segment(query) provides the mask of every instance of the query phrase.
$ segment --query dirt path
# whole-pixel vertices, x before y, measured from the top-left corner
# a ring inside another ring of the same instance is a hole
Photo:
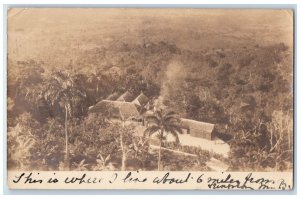
[[[228,169],[229,165],[217,159],[212,157],[206,164],[212,171],[226,171]],[[178,154],[186,156],[188,156],[192,157],[197,158],[197,155],[183,152],[181,151],[169,149],[162,147],[162,150],[169,151]],[[150,148],[157,150],[159,149],[159,147],[154,145],[150,145]]]
[[[227,158],[230,150],[230,146],[228,144],[221,140],[217,138],[213,140],[209,140],[191,136],[188,134],[179,134],[179,138],[181,145],[190,146],[200,147],[201,149],[209,151],[214,153],[219,154],[226,158]],[[136,130],[138,134],[138,136],[142,136],[144,131],[145,131],[145,127],[143,126],[136,126]],[[174,137],[171,135],[170,135],[166,137],[168,141],[175,141]],[[154,138],[155,137],[155,133],[151,136]]]

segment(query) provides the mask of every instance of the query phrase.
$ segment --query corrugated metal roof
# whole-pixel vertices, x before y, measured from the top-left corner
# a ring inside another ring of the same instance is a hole
[[[194,120],[189,119],[181,118],[182,127],[192,129],[197,129],[202,130],[207,132],[212,133],[212,132],[214,128],[214,124],[202,122]]]

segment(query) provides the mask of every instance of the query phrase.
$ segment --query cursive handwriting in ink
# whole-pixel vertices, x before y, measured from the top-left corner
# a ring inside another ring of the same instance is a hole
[[[32,173],[33,172],[29,173],[29,175],[25,176],[25,173],[23,173],[19,176],[15,176],[16,180],[13,180],[14,183],[19,183],[21,180],[22,179],[26,180],[24,182],[24,184],[29,183],[40,183],[44,182],[40,179],[35,179],[32,177]],[[39,175],[39,173],[36,174]]]
[[[275,184],[275,181],[273,180],[262,178],[255,179],[252,177],[252,173],[249,173],[245,178],[244,184],[245,186],[248,182],[248,184],[251,183],[249,184],[259,185],[258,189],[261,190],[267,190],[274,189],[274,187],[270,185]]]
[[[133,183],[146,182],[147,180],[147,178],[143,178],[141,179],[137,177],[132,177],[132,172],[129,172],[124,179],[121,180],[125,183]]]
[[[227,178],[215,178],[209,177],[207,181],[209,189],[232,189],[236,188],[245,189],[253,189],[250,187],[245,186],[241,187],[240,184],[241,186],[241,182],[238,180],[232,178],[230,174],[229,174],[225,177]]]
[[[67,184],[70,183],[76,183],[81,184],[85,183],[86,184],[90,184],[101,183],[102,179],[103,178],[90,177],[86,177],[86,176],[85,172],[81,177],[73,177],[71,178],[67,177],[64,182]]]
[[[208,187],[212,189],[247,189],[252,190],[256,189],[261,190],[266,190],[275,189],[275,187],[271,186],[275,184],[274,180],[267,179],[263,178],[257,178],[257,179],[252,176],[252,173],[250,173],[242,180],[235,179],[229,174],[225,177],[227,178],[213,178],[209,177],[208,180]]]
[[[192,173],[188,173],[187,177],[183,179],[176,178],[172,178],[168,176],[171,174],[168,172],[160,179],[159,177],[155,177],[155,180],[154,178],[153,183],[160,184],[160,183],[165,184],[167,183],[170,184],[174,183],[178,184],[187,183],[190,178],[192,179],[191,174]]]
[[[118,173],[114,173],[112,176],[112,180],[109,180],[109,184],[110,182],[111,184],[116,181],[117,177],[118,177]]]
[[[286,190],[287,188],[290,189],[291,189],[291,186],[286,183],[284,179],[280,179],[279,182],[280,182],[278,188],[278,189],[282,190]]]

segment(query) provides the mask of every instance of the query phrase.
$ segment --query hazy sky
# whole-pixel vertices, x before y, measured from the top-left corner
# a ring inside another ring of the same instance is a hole
[[[93,48],[102,46],[109,47],[121,42],[126,43],[137,43],[166,41],[177,45],[177,47],[194,50],[200,50],[206,48],[229,48],[235,45],[244,45],[248,43],[255,43],[263,45],[278,42],[283,42],[291,46],[293,41],[293,13],[288,10],[245,10],[199,9],[103,9],[105,8],[91,9],[66,8],[62,9],[44,8],[23,9],[15,8],[8,11],[8,46],[9,58],[14,59],[22,59],[33,58],[48,59],[51,57],[62,58],[66,56],[71,56],[82,51]]]

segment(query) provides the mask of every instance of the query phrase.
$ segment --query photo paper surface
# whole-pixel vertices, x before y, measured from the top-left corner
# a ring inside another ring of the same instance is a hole
[[[281,9],[248,9],[152,8],[9,8],[7,18],[7,183],[10,189],[102,189],[245,190],[293,190],[294,149],[293,106],[293,58],[294,54],[293,37],[293,10]]]

